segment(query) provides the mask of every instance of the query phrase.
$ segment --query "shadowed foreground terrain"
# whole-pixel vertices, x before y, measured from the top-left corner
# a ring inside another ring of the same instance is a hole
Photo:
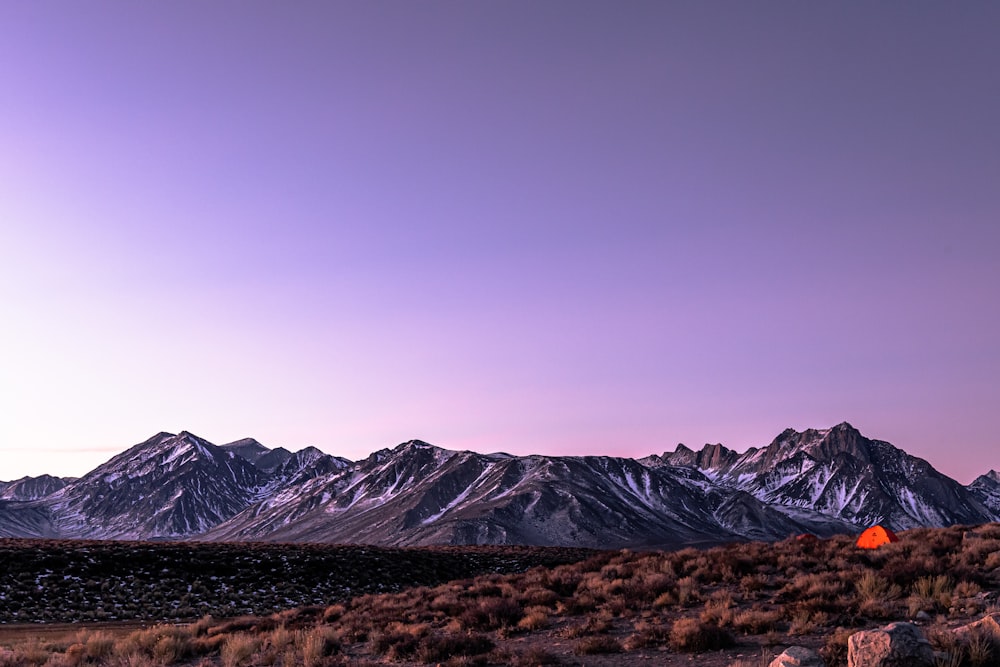
[[[402,579],[382,584],[399,592],[345,596],[342,602],[286,609],[275,614],[215,620],[209,616],[191,624],[65,629],[40,636],[19,626],[0,629],[0,665],[200,665],[204,666],[426,664],[471,665],[675,665],[696,663],[708,667],[755,667],[766,663],[785,646],[800,645],[817,649],[831,666],[846,664],[847,636],[858,630],[880,627],[893,620],[916,620],[939,652],[940,665],[1000,665],[1000,638],[979,637],[971,643],[958,640],[951,630],[1000,609],[1000,525],[990,524],[974,528],[917,529],[900,534],[900,541],[871,551],[857,549],[847,535],[826,540],[740,543],[700,550],[691,548],[672,552],[597,552],[575,563],[539,565],[523,572],[483,574],[422,586],[401,567],[393,569]],[[484,550],[446,549],[425,551],[443,559]],[[499,557],[506,549],[494,549],[476,558]],[[263,576],[258,585],[267,590],[275,581]],[[232,545],[232,555],[255,547]],[[324,547],[335,549],[370,551],[367,547]],[[143,545],[150,549],[178,548],[174,545]],[[511,558],[534,552],[512,549]]]
[[[264,615],[297,606],[345,601],[360,594],[396,591],[409,586],[434,585],[453,579],[489,573],[522,571],[534,566],[548,566],[577,561],[596,552],[584,549],[520,547],[461,547],[393,548],[312,544],[229,544],[182,542],[139,542],[3,539],[0,543],[0,623],[68,623],[125,620],[166,621],[195,620],[204,616],[229,617],[247,614]]]

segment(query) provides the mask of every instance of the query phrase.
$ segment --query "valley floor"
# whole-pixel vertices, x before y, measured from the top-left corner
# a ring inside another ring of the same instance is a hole
[[[364,665],[507,665],[518,667],[541,665],[703,665],[707,667],[760,667],[788,645],[816,648],[830,667],[845,666],[848,635],[899,620],[915,620],[952,667],[982,663],[982,650],[1000,660],[1000,636],[987,638],[974,662],[971,647],[955,636],[953,629],[994,613],[1000,620],[1000,524],[905,531],[897,543],[862,551],[846,536],[808,542],[740,543],[711,548],[658,552],[587,552],[560,564],[519,562],[519,568],[503,572],[491,571],[425,585],[413,585],[411,574],[398,563],[390,570],[400,576],[395,592],[354,595],[331,603],[289,608],[276,613],[180,624],[93,623],[49,625],[0,625],[0,666],[29,664],[68,667],[87,664],[138,667],[165,665],[216,667]],[[514,549],[508,553],[487,549],[492,567],[537,553]],[[484,554],[473,547],[463,558]]]

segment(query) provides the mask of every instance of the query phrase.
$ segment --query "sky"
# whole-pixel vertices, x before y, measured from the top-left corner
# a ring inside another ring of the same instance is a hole
[[[491,452],[639,456],[712,441],[737,450],[765,445],[785,428],[823,428],[848,420],[869,437],[888,440],[964,483],[1000,464],[996,422],[1000,350],[1000,5],[989,2],[458,2],[423,1],[69,2],[0,3],[0,480],[40,474],[78,475],[160,431],[190,431],[219,444],[247,436],[293,450],[309,444],[353,460],[416,437],[446,448]]]

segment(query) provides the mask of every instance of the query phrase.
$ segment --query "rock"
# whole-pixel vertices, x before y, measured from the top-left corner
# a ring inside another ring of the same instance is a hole
[[[912,623],[896,622],[888,625],[881,630],[863,631],[851,635],[848,640],[848,667],[933,667],[935,663],[933,651],[922,631]]]
[[[768,667],[826,667],[823,660],[814,650],[799,646],[791,646],[785,650],[770,663]]]
[[[926,623],[931,621],[932,617],[925,611],[922,610],[917,612],[914,619],[919,622]]]
[[[974,636],[984,636],[992,638],[994,642],[1000,642],[1000,612],[995,612],[985,616],[981,619],[972,623],[956,628],[954,631],[955,636],[961,640],[967,641]]]

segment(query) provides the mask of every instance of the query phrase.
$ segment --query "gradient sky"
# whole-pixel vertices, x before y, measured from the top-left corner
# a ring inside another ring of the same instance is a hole
[[[846,419],[871,437],[888,440],[964,482],[1000,464],[997,430],[1000,310],[1000,4],[991,2],[220,2],[32,2],[0,2],[0,480],[35,474],[78,475],[156,432],[188,430],[219,444],[245,436],[294,449],[308,444],[353,459],[415,437],[452,449],[523,453],[640,455],[719,441],[737,450],[766,444],[784,428],[827,427]]]

